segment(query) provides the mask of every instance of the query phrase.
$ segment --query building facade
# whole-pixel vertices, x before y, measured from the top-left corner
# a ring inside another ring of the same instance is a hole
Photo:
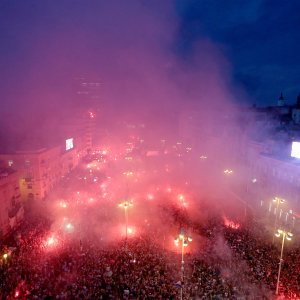
[[[52,188],[67,174],[75,168],[83,157],[86,155],[87,151],[84,141],[74,138],[69,138],[61,145],[37,150],[27,151],[22,151],[6,154],[0,154],[0,159],[3,165],[11,170],[17,170],[19,175],[19,184],[21,196],[24,201],[33,199],[37,200],[44,199]]]
[[[0,237],[6,234],[13,228],[22,220],[24,213],[23,204],[21,198],[19,183],[19,174],[15,171],[8,168],[2,168],[0,171],[0,204],[1,202],[0,209]]]

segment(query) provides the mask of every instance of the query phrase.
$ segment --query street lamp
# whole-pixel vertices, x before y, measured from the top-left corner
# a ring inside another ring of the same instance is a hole
[[[282,264],[283,258],[282,260],[283,254],[283,252],[285,239],[287,240],[291,240],[293,235],[293,234],[284,230],[278,229],[276,234],[275,232],[275,236],[278,237],[282,236],[282,241],[281,250],[279,266],[277,282],[276,289],[276,295],[278,295],[279,288],[280,276]]]
[[[280,204],[282,204],[286,201],[284,199],[277,197],[276,197],[272,200],[275,204],[276,202],[276,214],[277,216],[277,212]]]
[[[225,175],[231,175],[233,172],[234,171],[230,169],[226,169],[223,171]]]
[[[182,209],[185,209],[187,206],[186,198],[183,194],[179,194],[177,197],[177,198],[179,201],[182,207]]]
[[[184,273],[184,247],[187,247],[192,240],[192,238],[191,237],[186,235],[183,228],[181,228],[180,233],[177,238],[175,238],[174,242],[176,246],[181,246],[181,280],[182,278],[181,287],[181,295],[180,299],[182,300],[183,298],[183,291]]]
[[[133,205],[132,201],[127,200],[123,201],[123,202],[119,204],[119,208],[120,207],[124,208],[125,217],[126,229],[126,241],[127,243],[128,229],[128,208],[132,206],[133,206]]]
[[[277,224],[278,212],[280,204],[282,204],[286,201],[284,199],[277,197],[276,197],[272,200],[275,204],[276,202],[276,212],[275,217],[274,228],[276,231]],[[274,242],[274,235],[273,237],[273,244]]]

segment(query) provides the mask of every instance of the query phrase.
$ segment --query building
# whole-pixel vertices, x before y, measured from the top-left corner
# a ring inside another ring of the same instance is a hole
[[[300,105],[300,97],[298,97],[297,105],[288,106],[284,104],[284,99],[281,94],[277,106],[261,108],[254,107],[250,108],[241,108],[232,113],[221,113],[217,111],[207,114],[195,109],[183,113],[181,117],[180,124],[182,138],[196,146],[199,153],[203,150],[205,155],[213,157],[219,164],[232,162],[238,168],[237,173],[241,174],[242,180],[247,186],[247,192],[251,190],[250,186],[255,187],[257,200],[265,201],[269,201],[274,197],[278,196],[286,199],[291,210],[300,211],[300,159],[291,157],[291,147],[292,141],[300,141],[300,128],[297,123],[297,116]],[[246,184],[255,178],[255,185]],[[242,197],[247,198],[247,194],[243,194]]]
[[[296,104],[292,109],[292,118],[295,124],[299,125],[300,123],[300,95],[298,95]]]
[[[100,121],[99,115],[103,109],[103,84],[99,78],[92,78],[84,76],[74,78],[73,91],[73,96],[72,94],[74,108],[71,110],[75,112],[76,118],[75,122],[70,121],[78,128],[78,125],[83,133],[87,149],[90,152],[95,143],[95,136],[100,133],[96,129],[98,124],[96,123]]]
[[[5,167],[11,170],[17,170],[19,175],[19,183],[21,196],[23,200],[37,200],[44,199],[52,188],[68,173],[74,169],[82,158],[86,155],[87,151],[84,145],[80,139],[68,138],[61,145],[35,150],[19,151],[12,153],[4,154],[0,154],[0,160]]]
[[[102,106],[102,81],[97,78],[92,79],[85,76],[75,78],[73,86],[74,102],[75,106],[87,111],[91,110],[95,112],[99,112]]]
[[[22,220],[24,213],[23,204],[21,198],[20,190],[19,185],[19,176],[18,172],[10,168],[1,168],[0,171],[0,224],[0,237],[6,234],[13,228]]]

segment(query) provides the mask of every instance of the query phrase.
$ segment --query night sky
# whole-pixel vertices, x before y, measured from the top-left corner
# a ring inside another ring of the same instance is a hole
[[[276,104],[278,96],[283,92],[289,105],[294,103],[299,92],[300,50],[300,1],[256,0],[249,1],[239,0],[229,0],[225,1],[213,0],[142,1],[45,0],[5,0],[0,1],[0,37],[1,111],[7,114],[17,110],[23,112],[42,103],[47,103],[49,109],[55,110],[57,106],[68,102],[73,78],[85,74],[99,77],[105,82],[115,82],[115,85],[106,85],[112,90],[135,89],[133,81],[140,77],[138,73],[150,66],[161,66],[170,73],[175,60],[180,60],[181,70],[184,64],[191,63],[190,57],[194,57],[199,39],[212,45],[225,62],[229,84],[238,89],[238,95],[243,95],[243,100],[236,98],[237,102],[245,100],[251,105],[255,103],[260,106]],[[134,58],[137,62],[134,71],[129,71]],[[198,66],[205,60],[199,53]],[[132,82],[127,86],[123,78],[130,78]],[[165,96],[170,89],[164,87],[162,92]],[[135,93],[131,98],[140,97],[142,93]],[[166,74],[155,75],[157,81]],[[147,86],[151,85],[151,80],[147,77]],[[157,92],[156,97],[161,89],[157,88]]]
[[[281,91],[286,95],[286,99],[289,104],[295,103],[297,95],[300,91],[299,73],[300,69],[300,2],[296,0],[287,1],[269,0],[253,0],[249,1],[237,0],[222,1],[214,0],[204,0],[200,1],[194,0],[182,1],[178,0],[176,6],[178,13],[182,18],[181,33],[180,37],[184,47],[189,48],[192,42],[201,36],[210,39],[221,47],[232,64],[235,80],[241,84],[253,99],[253,103],[260,105],[274,105]]]

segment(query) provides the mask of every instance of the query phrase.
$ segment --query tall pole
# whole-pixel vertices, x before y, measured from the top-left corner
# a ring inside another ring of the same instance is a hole
[[[182,274],[180,275],[182,275],[181,290],[181,300],[183,300],[183,292],[184,276],[184,239],[182,239],[181,244],[182,242],[182,246],[181,253],[182,251],[181,264],[181,270]]]
[[[127,244],[128,232],[128,213],[126,205],[124,208],[125,214],[125,219],[126,227],[125,240]]]
[[[124,209],[125,219],[125,246],[127,246],[128,234],[128,208],[133,205],[130,201],[126,200],[124,202],[119,204],[119,207],[123,207],[121,208]]]
[[[283,254],[284,244],[286,233],[287,232],[283,232],[282,237],[282,243],[281,252],[279,266],[278,275],[276,289],[276,295],[278,295],[279,288],[280,278],[282,264],[282,260]]]
[[[275,197],[276,205],[277,203],[276,208],[275,220],[274,225],[274,229],[275,231],[277,226],[278,212],[280,203],[283,203],[284,201],[285,200]],[[272,242],[274,243],[275,237],[273,234],[273,238]]]
[[[180,299],[183,300],[184,278],[184,247],[187,247],[190,241],[191,243],[192,239],[190,236],[186,236],[183,228],[181,228],[179,236],[176,238],[174,242],[175,242],[176,246],[181,246],[181,278],[180,295]]]
[[[277,214],[279,206],[279,201],[277,198],[276,202],[277,200],[276,213],[275,218],[274,229],[276,229],[277,221]],[[273,238],[272,243],[274,243],[275,237],[273,234]]]

